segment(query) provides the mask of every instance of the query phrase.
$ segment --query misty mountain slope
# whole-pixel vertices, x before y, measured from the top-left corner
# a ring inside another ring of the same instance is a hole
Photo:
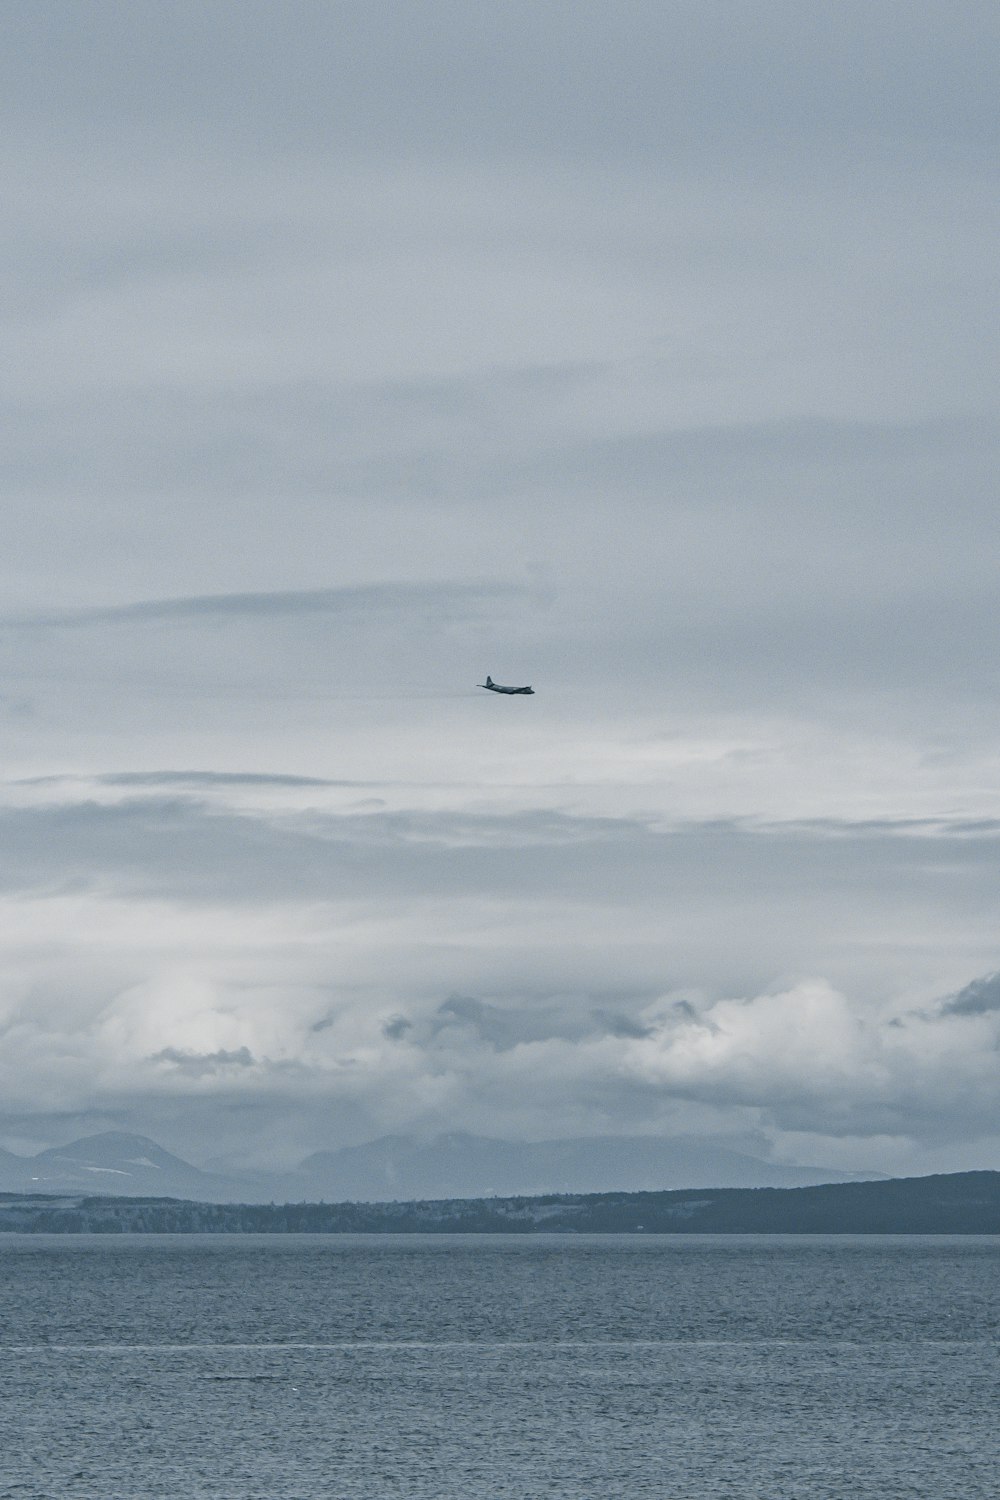
[[[776,1165],[711,1142],[691,1138],[619,1137],[582,1138],[533,1142],[511,1142],[454,1132],[426,1142],[391,1135],[360,1146],[312,1154],[300,1166],[306,1198],[376,1201],[381,1198],[428,1198],[573,1192],[632,1191],[695,1187],[805,1186],[818,1183],[852,1180],[864,1174],[838,1172],[827,1169]]]
[[[149,1195],[208,1199],[231,1196],[227,1180],[199,1170],[145,1136],[122,1132],[105,1132],[40,1152],[30,1159],[6,1155],[0,1159],[0,1182],[7,1191],[11,1179],[38,1192],[81,1192],[135,1196]]]
[[[31,1186],[28,1160],[4,1149],[0,1148],[0,1189],[7,1191],[17,1191],[26,1186]]]

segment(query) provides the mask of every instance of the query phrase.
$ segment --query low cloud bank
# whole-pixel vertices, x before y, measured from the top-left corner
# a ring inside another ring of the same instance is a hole
[[[71,779],[14,787],[0,820],[5,850],[0,1041],[1,1139],[44,1146],[102,1125],[138,1129],[200,1160],[208,1137],[232,1160],[258,1162],[398,1131],[465,1130],[520,1139],[600,1133],[709,1133],[806,1162],[891,1171],[901,1164],[977,1164],[955,1154],[992,1135],[999,1102],[1000,988],[988,935],[999,830],[993,820],[665,824],[655,818],[585,816],[566,811],[359,808],[354,788],[318,779],[277,788],[266,778],[171,780],[163,786],[116,775],[97,778],[83,801]]]
[[[37,997],[5,1007],[0,1071],[8,1121],[70,1113],[146,1126],[168,1106],[210,1121],[221,1142],[229,1120],[240,1119],[245,1159],[267,1159],[264,1139],[276,1114],[298,1122],[301,1148],[338,1142],[338,1123],[350,1117],[352,1136],[374,1136],[382,1130],[468,1129],[512,1137],[634,1128],[666,1132],[703,1131],[731,1139],[766,1138],[780,1154],[794,1157],[799,1136],[836,1159],[860,1153],[862,1165],[892,1168],[894,1159],[990,1136],[1000,1107],[1000,1008],[957,1008],[953,997],[898,1013],[880,1012],[818,978],[753,996],[715,999],[667,994],[625,1012],[561,997],[503,1004],[457,995],[438,1003],[412,998],[403,1012],[370,992],[336,997],[316,986],[287,990],[174,975],[64,1009],[53,999],[40,1007]],[[999,985],[996,975],[969,988]]]

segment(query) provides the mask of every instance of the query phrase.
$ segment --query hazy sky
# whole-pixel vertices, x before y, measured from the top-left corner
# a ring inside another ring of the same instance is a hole
[[[0,1140],[23,1151],[110,1126],[139,1129],[198,1161],[271,1162],[393,1131],[463,1129],[515,1138],[618,1132],[706,1132],[789,1161],[910,1171],[1000,1163],[1000,717],[996,405],[1000,12],[991,0],[523,0],[156,0],[7,0],[0,11],[4,492],[0,582]],[[487,672],[537,693],[507,700],[476,690]]]

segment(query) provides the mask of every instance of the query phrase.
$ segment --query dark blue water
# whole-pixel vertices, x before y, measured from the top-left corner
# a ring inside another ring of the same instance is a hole
[[[1000,1239],[712,1237],[0,1237],[0,1496],[120,1500],[396,1500],[605,1500],[609,1497],[731,1500],[974,1500],[997,1496],[1000,1467]]]

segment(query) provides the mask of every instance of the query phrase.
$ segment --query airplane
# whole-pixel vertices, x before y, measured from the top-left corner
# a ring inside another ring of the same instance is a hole
[[[507,695],[533,695],[533,688],[529,686],[516,687],[510,686],[504,686],[494,683],[489,675],[487,675],[486,682],[477,686],[499,693]]]

